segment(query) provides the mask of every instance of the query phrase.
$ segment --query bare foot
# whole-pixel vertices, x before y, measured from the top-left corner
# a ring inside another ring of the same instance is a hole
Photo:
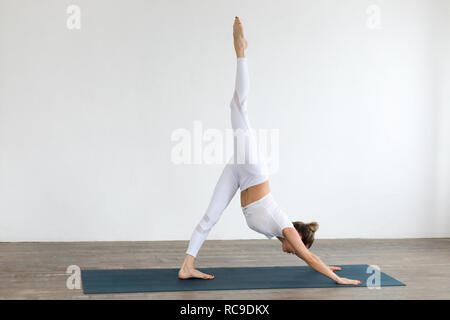
[[[244,57],[244,51],[247,49],[248,43],[244,36],[243,27],[241,22],[240,21],[239,17],[235,17],[235,20],[233,26],[233,30],[234,46],[238,57]]]
[[[190,269],[183,267],[179,270],[178,277],[180,279],[188,279],[192,278],[207,279],[214,279],[214,275],[211,275],[203,273],[196,269]]]

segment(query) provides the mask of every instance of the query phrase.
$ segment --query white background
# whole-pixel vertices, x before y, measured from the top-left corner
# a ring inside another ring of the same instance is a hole
[[[280,129],[280,170],[270,178],[273,193],[278,202],[293,220],[320,222],[317,238],[355,238],[450,237],[450,64],[449,33],[450,6],[446,0],[408,0],[372,1],[353,0],[209,1],[130,1],[82,0],[62,1],[0,0],[0,241],[165,240],[187,240],[207,206],[222,165],[174,165],[170,158],[173,145],[170,134],[180,127],[192,130],[194,120],[201,120],[205,128],[229,129],[229,102],[233,93],[235,61],[231,34],[234,15],[241,16],[249,43],[248,55],[251,80],[249,114],[254,128]],[[208,239],[234,239],[265,238],[247,227],[239,206],[239,200],[236,196]],[[71,3],[81,7],[81,30],[68,30],[66,9]],[[367,28],[367,7],[374,4],[381,8],[381,30]]]

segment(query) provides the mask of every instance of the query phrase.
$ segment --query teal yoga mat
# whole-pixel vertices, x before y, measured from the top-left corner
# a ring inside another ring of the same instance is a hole
[[[178,269],[126,269],[104,270],[81,270],[83,289],[85,294],[117,293],[150,292],[191,291],[218,290],[278,289],[283,288],[311,288],[356,287],[349,285],[338,285],[332,280],[315,271],[308,266],[277,266],[273,267],[250,267],[228,268],[198,268],[203,272],[216,275],[214,280],[191,279],[183,280],[177,279]],[[336,272],[339,276],[364,281],[360,286],[364,287],[375,284],[373,270],[368,270],[369,265],[341,265],[342,270]],[[380,286],[404,286],[405,284],[380,271]]]

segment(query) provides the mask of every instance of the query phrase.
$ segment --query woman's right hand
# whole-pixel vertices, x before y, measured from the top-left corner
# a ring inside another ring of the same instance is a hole
[[[354,280],[346,278],[338,278],[336,281],[337,284],[348,285],[358,285],[362,284],[362,281],[358,280]]]

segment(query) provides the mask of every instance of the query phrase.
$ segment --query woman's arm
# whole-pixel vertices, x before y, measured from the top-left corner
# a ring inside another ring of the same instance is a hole
[[[326,276],[330,278],[339,284],[349,284],[358,285],[362,282],[358,280],[353,280],[340,277],[331,271],[330,267],[323,263],[320,258],[315,255],[308,250],[303,243],[296,229],[290,227],[288,228],[284,228],[282,232],[285,238],[291,245],[294,249],[297,256],[302,259],[310,266],[315,270]]]

